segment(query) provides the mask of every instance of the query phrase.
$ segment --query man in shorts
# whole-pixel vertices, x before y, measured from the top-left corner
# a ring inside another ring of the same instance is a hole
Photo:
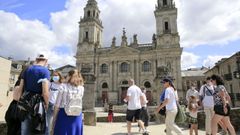
[[[146,134],[147,132],[144,126],[144,124],[139,118],[139,117],[141,110],[141,101],[144,102],[144,99],[143,94],[141,90],[137,85],[136,87],[134,80],[130,78],[129,83],[130,86],[127,91],[127,95],[125,99],[123,100],[126,102],[128,102],[127,113],[126,119],[127,121],[127,125],[128,135],[131,135],[131,124],[133,120],[134,117],[136,121],[137,121],[141,129],[143,129],[143,133]]]

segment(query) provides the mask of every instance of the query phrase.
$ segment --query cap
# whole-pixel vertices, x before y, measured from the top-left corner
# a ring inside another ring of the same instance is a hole
[[[36,58],[36,59],[40,59],[44,60],[47,59],[43,54],[39,54]]]
[[[163,83],[167,82],[172,83],[172,80],[167,78],[164,79],[160,82]]]

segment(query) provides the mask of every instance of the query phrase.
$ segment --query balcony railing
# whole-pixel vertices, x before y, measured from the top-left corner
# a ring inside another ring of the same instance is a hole
[[[240,70],[236,71],[233,72],[234,78],[239,79],[240,79]]]
[[[233,79],[232,74],[233,73],[227,73],[229,74],[224,74],[224,79],[228,81],[231,81]]]

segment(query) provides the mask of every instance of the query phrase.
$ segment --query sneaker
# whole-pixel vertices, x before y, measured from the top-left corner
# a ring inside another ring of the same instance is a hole
[[[218,133],[216,134],[219,135],[229,135],[229,133],[223,130]]]
[[[147,134],[150,133],[146,128],[143,133]]]

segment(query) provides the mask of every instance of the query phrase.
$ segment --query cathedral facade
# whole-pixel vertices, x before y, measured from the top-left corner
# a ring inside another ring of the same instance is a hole
[[[182,96],[181,65],[181,59],[182,49],[180,46],[180,39],[177,28],[177,9],[174,4],[173,0],[158,0],[154,13],[156,21],[156,34],[153,34],[152,39],[149,43],[141,44],[138,43],[137,35],[133,35],[133,43],[128,43],[125,29],[123,29],[121,44],[117,46],[115,37],[113,37],[111,47],[104,47],[102,37],[104,28],[100,18],[100,12],[96,0],[88,0],[88,1],[84,9],[84,16],[80,19],[79,26],[79,37],[77,46],[76,63],[77,68],[83,75],[92,74],[96,79],[95,84],[95,99],[96,103],[102,103],[107,102],[115,104],[121,104],[126,95],[127,89],[129,87],[128,82],[129,78],[133,78],[139,87],[145,87],[147,91],[147,97],[150,102],[148,104],[156,104],[159,100],[159,95],[163,89],[160,81],[164,78],[168,77],[174,80],[174,84],[177,89],[180,96]]]

